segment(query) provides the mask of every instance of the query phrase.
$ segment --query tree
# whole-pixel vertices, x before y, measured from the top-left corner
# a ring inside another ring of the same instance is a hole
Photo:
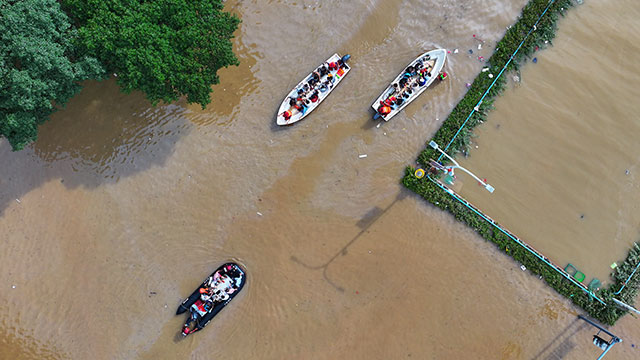
[[[56,0],[24,0],[18,1],[0,0],[0,134],[6,137],[14,150],[19,150],[37,137],[37,126],[47,120],[49,115],[54,111],[56,106],[64,106],[69,99],[81,89],[78,81],[101,77],[104,72],[103,68],[95,58],[76,56],[71,40],[75,37],[75,31],[71,29],[69,20]]]
[[[204,107],[210,102],[211,85],[219,82],[217,72],[220,68],[239,64],[233,52],[230,40],[240,21],[236,16],[223,12],[222,0],[64,0],[63,4],[75,21],[79,31],[77,45],[90,55],[98,58],[110,72],[116,73],[118,83],[126,93],[140,89],[154,105],[159,101],[171,102],[186,94],[188,103],[198,103]]]

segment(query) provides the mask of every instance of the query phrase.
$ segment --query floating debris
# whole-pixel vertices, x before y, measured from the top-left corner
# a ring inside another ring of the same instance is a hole
[[[482,43],[486,42],[480,38],[475,35],[477,34],[473,34],[473,38],[476,40],[477,40]]]
[[[526,269],[525,265],[521,265],[520,267],[522,271],[525,271]]]
[[[264,215],[260,212],[257,212],[257,215],[262,216]]]
[[[359,158],[365,158],[369,155],[365,154],[361,154],[360,156],[359,154]]]

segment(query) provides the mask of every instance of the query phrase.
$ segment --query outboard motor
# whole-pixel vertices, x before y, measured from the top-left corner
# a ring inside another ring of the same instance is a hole
[[[341,58],[341,59],[343,63],[346,63],[351,57],[351,55],[347,54],[345,55]]]

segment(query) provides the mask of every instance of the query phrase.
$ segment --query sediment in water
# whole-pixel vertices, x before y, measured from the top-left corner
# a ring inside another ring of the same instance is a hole
[[[505,77],[496,75],[516,70],[539,49],[551,44],[557,28],[557,21],[574,3],[570,0],[531,0],[523,9],[521,16],[506,32],[504,37],[498,42],[494,53],[487,62],[488,70],[480,73],[476,78],[465,95],[456,106],[432,138],[438,144],[449,144],[447,152],[453,154],[468,150],[472,129],[486,120],[486,114],[491,108],[495,97],[502,93],[506,84]],[[635,271],[640,261],[640,243],[635,243],[626,260],[612,274],[614,282],[607,288],[593,293],[607,305],[597,301],[582,288],[568,280],[550,265],[486,220],[479,214],[455,198],[430,177],[416,178],[412,167],[408,167],[403,180],[403,184],[436,206],[451,213],[459,220],[467,224],[486,239],[491,241],[517,261],[523,264],[532,272],[541,276],[553,288],[559,293],[567,297],[594,317],[606,324],[613,324],[628,311],[614,306],[610,298],[614,297],[628,304],[633,304],[640,284],[640,272]],[[417,161],[422,167],[429,168],[429,159],[437,159],[438,152],[427,146],[419,155]]]

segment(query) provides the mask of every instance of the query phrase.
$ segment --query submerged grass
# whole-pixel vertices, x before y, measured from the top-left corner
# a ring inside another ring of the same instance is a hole
[[[488,74],[498,74],[506,64],[505,73],[516,70],[539,48],[543,48],[551,44],[556,32],[557,19],[574,4],[570,0],[531,0],[523,9],[520,18],[506,32],[504,36],[498,43],[495,51],[487,63],[489,70],[478,75],[465,95],[455,107],[432,138],[436,143],[443,145],[451,143],[447,151],[451,155],[466,151],[473,128],[487,119],[486,115],[496,97],[503,92],[506,82],[504,77],[492,78]],[[612,303],[610,298],[614,297],[628,304],[633,304],[640,284],[640,270],[631,276],[640,261],[640,243],[635,243],[623,264],[617,267],[612,275],[614,282],[607,288],[594,293],[608,305],[598,302],[550,266],[452,196],[427,177],[421,179],[415,178],[413,167],[408,167],[403,182],[405,186],[420,195],[440,209],[448,211],[457,219],[465,223],[486,239],[491,241],[517,261],[523,264],[532,272],[540,276],[559,293],[567,297],[594,317],[606,324],[613,324],[628,311],[617,308]],[[429,169],[429,159],[436,159],[439,153],[427,146],[418,156],[417,162],[425,168]],[[482,98],[488,88],[489,90],[483,101],[476,109],[468,120],[466,119]],[[522,41],[522,46],[510,62],[508,62]],[[535,30],[527,36],[538,20]],[[465,126],[456,134],[465,122]]]

